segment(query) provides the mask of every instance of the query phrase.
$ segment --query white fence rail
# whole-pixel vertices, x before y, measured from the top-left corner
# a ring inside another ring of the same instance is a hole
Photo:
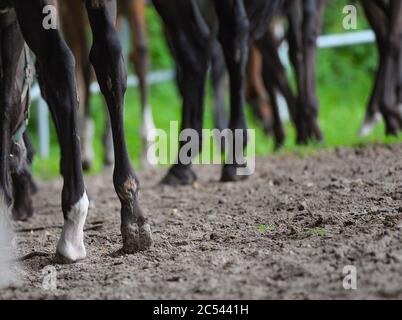
[[[42,158],[48,158],[50,153],[49,115],[47,105],[40,96],[40,91],[38,86],[36,83],[31,91],[32,101],[37,101],[37,113],[39,145],[39,156]],[[375,35],[372,31],[368,30],[366,31],[360,31],[329,35],[324,35],[319,37],[318,44],[319,48],[334,48],[362,44],[373,43],[375,40]],[[175,76],[175,72],[172,70],[167,70],[163,71],[151,72],[148,79],[150,84],[156,84],[171,81]],[[138,78],[132,74],[128,79],[128,87],[138,87]],[[98,94],[100,90],[98,83],[93,83],[90,89],[93,94]]]

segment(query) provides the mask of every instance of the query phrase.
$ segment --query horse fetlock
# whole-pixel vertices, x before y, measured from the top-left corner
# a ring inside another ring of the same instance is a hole
[[[129,176],[129,177],[125,182],[120,185],[116,185],[116,191],[120,200],[122,201],[123,207],[126,203],[130,203],[136,200],[139,189],[139,180],[132,176]]]

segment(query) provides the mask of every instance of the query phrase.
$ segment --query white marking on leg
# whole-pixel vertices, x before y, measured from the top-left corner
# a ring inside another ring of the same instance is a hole
[[[157,163],[157,158],[156,154],[149,152],[148,151],[154,141],[156,137],[155,135],[156,129],[152,113],[152,108],[148,105],[144,108],[141,129],[141,135],[143,140],[142,161],[143,166],[149,166],[154,163]]]
[[[359,135],[362,138],[366,137],[371,134],[374,130],[377,124],[381,121],[382,117],[381,113],[377,112],[373,117],[370,117],[366,118],[360,130]]]
[[[84,229],[85,221],[87,216],[89,205],[89,201],[86,192],[85,192],[81,199],[77,204],[73,206],[70,212],[68,212],[64,222],[64,224],[60,239],[57,246],[57,253],[70,261],[74,262],[78,260],[84,259],[86,256],[86,252],[84,244]]]

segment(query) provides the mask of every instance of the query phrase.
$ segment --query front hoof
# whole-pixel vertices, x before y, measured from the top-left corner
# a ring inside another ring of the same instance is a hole
[[[62,240],[60,240],[57,247],[55,260],[60,263],[67,264],[73,263],[77,262],[86,258],[86,251],[85,247],[83,243],[75,243],[69,242]]]
[[[196,174],[189,168],[179,167],[181,168],[172,167],[171,169],[166,176],[162,179],[161,183],[162,185],[177,186],[182,186],[195,184],[193,183],[196,182],[197,178]]]
[[[223,168],[221,179],[220,181],[225,183],[228,182],[234,182],[243,181],[248,179],[248,176],[246,175],[239,175],[238,172],[239,166],[231,165],[225,165]]]
[[[138,252],[144,251],[150,248],[153,244],[151,228],[150,228],[149,224],[145,224],[140,227],[136,223],[125,226],[122,226],[123,247],[122,251],[127,254],[132,254]]]

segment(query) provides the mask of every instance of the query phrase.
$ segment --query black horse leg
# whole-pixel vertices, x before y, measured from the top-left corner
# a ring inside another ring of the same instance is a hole
[[[19,110],[13,110],[14,105],[13,94],[9,94],[14,92],[18,66],[24,44],[17,21],[16,21],[5,27],[1,28],[0,33],[0,55],[2,70],[2,76],[0,82],[0,172],[0,223],[5,219],[10,218],[10,209],[13,198],[12,186],[10,182],[10,163],[11,145],[12,125],[11,120],[13,117],[13,113],[21,111]]]
[[[58,254],[69,261],[74,261],[84,258],[86,254],[83,230],[88,210],[89,202],[86,194],[82,172],[80,147],[77,124],[77,113],[78,105],[75,75],[75,63],[73,55],[63,40],[58,30],[52,29],[43,29],[43,8],[51,2],[43,0],[13,0],[14,5],[25,40],[36,55],[39,75],[42,92],[50,108],[56,127],[61,149],[61,170],[64,180],[62,195],[62,208],[64,216],[64,225],[57,249]]]
[[[32,167],[33,162],[35,155],[35,151],[28,133],[29,132],[25,132],[23,135],[23,141],[25,145],[27,152],[27,163],[30,168]],[[31,189],[32,193],[36,193],[38,190],[38,188],[31,174],[30,175],[30,181]]]
[[[242,180],[248,176],[238,174],[238,169],[243,166],[243,151],[247,145],[247,127],[244,108],[245,106],[245,78],[248,53],[249,35],[249,22],[243,1],[232,1],[223,0],[219,1],[215,1],[215,7],[219,20],[219,39],[223,48],[230,79],[230,114],[229,129],[233,135],[233,139],[228,151],[228,159],[233,161],[224,165],[221,180],[222,182]],[[241,131],[241,136],[235,133]]]
[[[211,67],[211,75],[213,90],[213,105],[214,123],[215,127],[221,131],[227,128],[228,124],[225,103],[225,98],[227,86],[226,79],[226,66],[224,57],[221,46],[218,41],[214,41],[212,46]]]
[[[113,178],[115,188],[121,203],[121,229],[123,240],[123,252],[132,253],[147,249],[152,245],[151,230],[140,207],[138,198],[139,182],[130,163],[125,137],[124,126],[124,97],[127,85],[127,78],[122,53],[122,48],[115,29],[116,11],[116,1],[98,1],[86,0],[86,6],[93,35],[93,44],[90,55],[90,59],[94,67],[101,90],[104,96],[109,110],[112,128],[115,154],[115,166]]]
[[[388,13],[389,21],[388,25],[389,27],[386,39],[386,55],[382,64],[384,75],[384,79],[382,95],[380,99],[380,109],[384,118],[386,126],[386,133],[389,135],[397,135],[402,128],[402,117],[399,109],[398,92],[398,88],[400,76],[399,72],[400,68],[400,59],[402,47],[402,2],[395,0],[390,0],[389,9]]]
[[[379,66],[376,73],[374,84],[363,123],[360,130],[360,136],[364,137],[370,134],[374,129],[377,123],[381,120],[380,109],[380,101],[384,80],[384,72],[382,71],[386,49],[385,42],[386,44],[387,26],[387,15],[381,6],[379,6],[377,2],[372,0],[363,0],[362,5],[366,16],[372,28],[376,35],[376,40],[379,56]]]
[[[28,151],[22,136],[19,141],[15,141],[11,149],[12,159],[10,169],[13,187],[13,196],[14,200],[13,211],[12,210],[14,220],[23,221],[27,220],[33,215],[32,192],[32,179],[30,171],[30,166],[28,158]]]
[[[205,83],[209,60],[209,35],[207,30],[201,25],[193,23],[194,19],[194,12],[190,2],[185,0],[175,1],[154,0],[154,5],[163,19],[170,44],[176,63],[178,74],[178,83],[181,94],[183,98],[183,105],[181,134],[183,134],[179,143],[179,155],[176,164],[172,166],[166,177],[162,181],[163,184],[174,185],[182,185],[191,184],[197,179],[191,168],[191,162],[201,149],[202,145],[202,124],[203,116]],[[195,139],[189,141],[188,137],[185,137],[185,133],[192,131]],[[184,146],[189,147],[188,152],[184,148]]]

